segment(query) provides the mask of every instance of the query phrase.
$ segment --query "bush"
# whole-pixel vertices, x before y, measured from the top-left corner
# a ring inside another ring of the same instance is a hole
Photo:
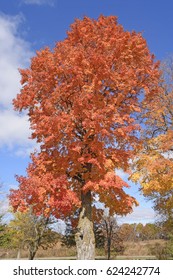
[[[155,255],[158,260],[165,260],[169,258],[169,256],[167,250],[167,245],[158,243],[156,243],[152,248],[151,246],[150,251],[152,255]]]

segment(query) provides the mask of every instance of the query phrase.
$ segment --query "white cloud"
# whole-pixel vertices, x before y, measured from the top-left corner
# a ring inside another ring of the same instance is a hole
[[[20,76],[18,68],[26,66],[29,62],[31,55],[32,57],[32,53],[30,50],[30,45],[18,35],[18,28],[23,18],[20,16],[11,17],[0,14],[0,91],[0,104],[4,106],[9,106],[12,100],[16,95],[19,91],[20,85]]]
[[[54,0],[21,0],[22,3],[29,5],[48,5],[53,6],[54,2]]]
[[[152,208],[150,207],[146,207],[138,206],[133,209],[134,211],[130,214],[124,217],[118,217],[119,224],[120,223],[141,223],[145,224],[148,223],[152,223],[154,222],[156,218],[156,214]]]
[[[6,190],[4,188],[3,184],[0,184],[0,215],[4,215],[6,212],[7,214],[7,212],[9,208],[9,201],[8,199]]]
[[[9,208],[9,202],[7,196],[2,202],[0,199],[0,215],[3,215],[8,212]]]
[[[0,114],[0,147],[4,146],[5,145],[11,148],[16,144],[20,146],[26,144],[27,144],[29,135],[29,124],[27,120],[27,116],[21,116],[10,110],[6,109],[7,110],[2,110]]]
[[[21,16],[17,16],[13,17],[0,14],[0,148],[5,146],[11,149],[17,146],[21,149],[29,149],[34,145],[31,140],[27,140],[30,134],[29,128],[29,124],[25,115],[20,115],[12,109],[12,99],[16,97],[17,94],[20,90],[20,76],[18,68],[26,68],[29,64],[30,58],[33,54],[29,43],[22,39],[19,33],[19,25],[21,24],[22,18]]]

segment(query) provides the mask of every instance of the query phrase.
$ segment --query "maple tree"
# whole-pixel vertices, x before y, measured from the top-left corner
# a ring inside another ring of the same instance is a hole
[[[92,217],[92,209],[93,201],[99,197],[100,202],[110,209],[110,214],[116,213],[122,215],[131,212],[133,205],[137,203],[133,197],[125,193],[124,188],[129,186],[116,173],[116,169],[128,171],[130,161],[133,157],[133,151],[139,143],[139,133],[140,127],[137,123],[136,118],[141,109],[141,102],[151,99],[157,90],[159,73],[158,64],[154,62],[154,56],[150,54],[145,40],[140,33],[125,31],[122,26],[117,23],[117,18],[113,16],[101,16],[96,20],[85,17],[81,20],[76,19],[67,34],[67,38],[57,44],[53,50],[47,47],[37,52],[36,56],[32,58],[30,68],[20,70],[22,89],[14,101],[15,110],[27,110],[32,131],[32,136],[40,145],[40,152],[32,157],[33,161],[28,168],[27,177],[18,177],[19,185],[19,190],[12,190],[10,198],[14,208],[24,209],[31,203],[37,213],[43,212],[48,215],[52,214],[58,217],[76,208],[81,208],[76,239],[77,250],[79,259],[93,259],[95,243],[94,239]]]
[[[143,143],[140,150],[137,151],[136,159],[134,163],[134,171],[131,177],[132,180],[140,182],[141,188],[145,196],[152,200],[154,204],[154,209],[167,220],[172,220],[173,186],[172,175],[173,177],[173,157],[172,153],[173,149],[172,141],[173,137],[173,65],[173,60],[171,57],[161,63],[161,72],[160,87],[158,92],[150,102],[145,104],[144,109],[142,113],[142,117],[144,120],[145,127],[144,128]]]

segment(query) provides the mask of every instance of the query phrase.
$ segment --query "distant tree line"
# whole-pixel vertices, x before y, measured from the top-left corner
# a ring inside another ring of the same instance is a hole
[[[75,225],[77,222],[74,217],[66,220],[66,229],[64,234],[57,233],[51,226],[55,221],[41,216],[35,216],[32,212],[32,207],[25,213],[18,212],[14,214],[14,218],[7,225],[3,221],[3,215],[0,216],[0,248],[8,250],[12,249],[16,250],[16,258],[20,259],[21,250],[24,250],[28,252],[28,259],[34,259],[35,256],[39,248],[43,248],[45,250],[54,246],[57,242],[61,242],[62,246],[69,248],[75,246],[75,239],[76,229]],[[167,249],[156,246],[158,248],[153,248],[153,254],[158,255],[158,258],[163,258],[163,255],[172,256],[173,242],[173,236],[166,222],[152,224],[152,223],[143,224],[141,223],[136,223],[130,224],[126,223],[118,225],[116,217],[108,215],[102,215],[102,217],[95,220],[94,227],[94,231],[97,249],[104,249],[107,259],[111,259],[111,256],[121,255],[124,251],[126,242],[136,242],[150,240],[157,240],[162,239],[166,240],[168,244]],[[170,252],[168,253],[168,246]]]

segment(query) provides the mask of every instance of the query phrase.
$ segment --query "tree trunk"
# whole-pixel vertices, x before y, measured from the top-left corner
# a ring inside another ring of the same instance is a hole
[[[93,224],[91,216],[91,191],[90,191],[85,194],[82,194],[82,206],[79,218],[79,224],[78,222],[77,232],[75,236],[77,252],[77,259],[80,260],[91,260],[95,259],[95,238],[93,228]]]
[[[21,249],[19,248],[17,252],[17,260],[19,260],[21,255]]]
[[[37,228],[36,226],[35,229],[37,237],[34,241],[33,239],[33,243],[30,244],[29,249],[29,260],[33,260],[37,252],[41,242],[44,231],[44,227],[40,233]],[[47,225],[47,222],[46,223]]]
[[[36,254],[37,250],[32,251],[34,250],[30,250],[29,253],[29,260],[33,260]]]
[[[38,250],[40,242],[40,238],[36,240],[35,241],[33,244],[30,244],[29,249],[29,260],[33,260]]]
[[[111,239],[112,238],[108,237],[107,244],[107,259],[110,260],[111,252]]]

